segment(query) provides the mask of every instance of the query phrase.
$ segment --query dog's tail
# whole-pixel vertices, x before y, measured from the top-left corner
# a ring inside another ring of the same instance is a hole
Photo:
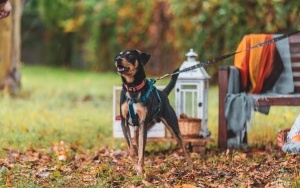
[[[176,83],[177,79],[179,75],[180,74],[176,74],[172,76],[170,81],[168,85],[163,89],[163,92],[167,95],[169,95],[172,90],[174,87]],[[173,73],[177,72],[178,70],[179,72],[179,68],[178,68],[174,70]]]

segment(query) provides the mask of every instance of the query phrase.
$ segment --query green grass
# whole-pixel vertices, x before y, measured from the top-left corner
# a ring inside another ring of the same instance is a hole
[[[21,150],[25,150],[29,147],[47,147],[61,141],[76,145],[92,150],[105,146],[109,146],[113,148],[123,148],[125,143],[112,137],[112,89],[113,85],[120,85],[121,81],[119,76],[115,73],[95,73],[80,71],[72,71],[65,69],[34,66],[25,66],[21,68],[22,76],[22,94],[18,97],[11,97],[5,93],[1,93],[0,102],[0,135],[0,146],[3,148],[9,148]],[[278,130],[285,127],[290,127],[296,117],[299,113],[299,107],[272,107],[268,116],[255,113],[252,125],[249,131],[249,143],[254,145],[261,146],[268,142],[275,142],[275,136]],[[212,137],[214,141],[209,145],[215,148],[217,140],[218,120],[218,91],[216,86],[211,86],[209,92],[209,128],[212,132]],[[168,80],[158,81],[157,85],[162,85],[167,84]],[[171,102],[174,103],[174,94],[171,94]],[[4,150],[0,150],[0,156],[4,154]]]
[[[13,98],[3,93],[0,102],[1,107],[0,112],[1,119],[0,120],[1,131],[0,145],[3,147],[9,147],[23,150],[31,145],[38,147],[45,147],[54,142],[64,141],[75,144],[81,145],[87,148],[98,147],[104,145],[110,145],[115,142],[111,135],[112,103],[112,85],[118,84],[120,79],[118,76],[112,73],[95,73],[72,71],[61,69],[41,67],[22,67],[22,92],[21,97]]]

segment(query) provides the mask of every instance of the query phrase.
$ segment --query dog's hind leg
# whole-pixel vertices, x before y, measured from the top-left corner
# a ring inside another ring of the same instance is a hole
[[[186,148],[181,135],[178,124],[178,119],[177,121],[176,115],[174,116],[168,116],[171,117],[176,117],[174,118],[162,118],[162,121],[165,125],[169,131],[172,135],[174,139],[178,142],[179,145],[182,149],[185,156],[185,157],[190,169],[194,168],[193,167],[193,164],[191,159],[190,156],[186,150]]]

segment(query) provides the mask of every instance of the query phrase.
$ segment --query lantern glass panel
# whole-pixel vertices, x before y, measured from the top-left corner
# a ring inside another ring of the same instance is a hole
[[[182,85],[181,89],[180,100],[181,105],[180,113],[184,113],[185,114],[189,117],[193,117],[196,118],[198,114],[198,105],[197,107],[198,101],[197,103],[198,99],[197,85]]]
[[[189,89],[196,90],[197,88],[197,86],[195,85],[182,85],[182,89]]]

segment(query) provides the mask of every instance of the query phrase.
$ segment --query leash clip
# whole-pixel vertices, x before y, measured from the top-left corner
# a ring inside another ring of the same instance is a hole
[[[149,81],[153,84],[157,83],[156,82],[156,79],[154,78],[150,78]]]

